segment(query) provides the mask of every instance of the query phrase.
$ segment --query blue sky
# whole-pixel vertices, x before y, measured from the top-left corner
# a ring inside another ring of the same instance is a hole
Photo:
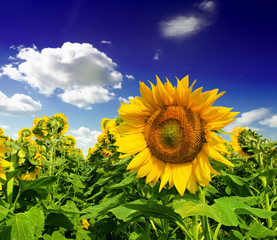
[[[88,147],[93,146],[100,131],[100,122],[103,117],[115,118],[121,101],[127,102],[129,97],[139,96],[139,81],[151,81],[156,83],[155,75],[159,76],[164,83],[166,77],[175,84],[175,76],[181,78],[189,74],[191,83],[198,78],[195,88],[202,86],[204,91],[217,88],[221,91],[226,91],[225,95],[216,101],[215,105],[233,107],[235,111],[241,112],[236,121],[224,129],[230,131],[237,125],[248,126],[266,137],[277,140],[277,109],[276,105],[277,73],[277,36],[276,32],[277,20],[275,11],[277,4],[275,0],[257,1],[246,0],[220,1],[211,0],[197,1],[144,1],[125,1],[53,0],[17,1],[0,1],[0,125],[10,137],[17,138],[17,132],[24,127],[32,127],[34,117],[50,116],[60,111],[67,116],[70,128],[67,134],[75,136],[79,147],[86,153]]]

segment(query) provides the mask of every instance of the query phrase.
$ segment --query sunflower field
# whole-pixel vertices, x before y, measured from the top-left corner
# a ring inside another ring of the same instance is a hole
[[[75,148],[76,138],[66,135],[69,127],[68,121],[65,115],[61,113],[34,119],[33,127],[20,129],[17,139],[11,139],[0,127],[0,240],[60,240],[67,239],[90,240],[147,240],[188,239],[192,240],[241,239],[277,239],[277,233],[277,162],[277,142],[266,138],[249,128],[238,126],[230,133],[225,132],[221,129],[233,121],[238,113],[229,108],[213,106],[214,102],[225,93],[218,93],[218,89],[202,92],[202,88],[193,90],[194,83],[189,86],[188,75],[181,80],[177,79],[177,86],[173,87],[169,80],[163,84],[157,76],[157,85],[151,84],[151,89],[141,82],[140,87],[141,96],[130,100],[130,104],[122,103],[118,111],[118,117],[114,119],[104,118],[101,123],[102,133],[98,136],[96,144],[89,149],[84,157],[81,149]],[[229,134],[232,141],[224,141],[223,134]]]

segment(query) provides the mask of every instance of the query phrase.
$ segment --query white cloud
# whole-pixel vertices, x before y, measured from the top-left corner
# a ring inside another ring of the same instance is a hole
[[[91,110],[92,108],[90,104],[107,102],[113,98],[114,94],[115,93],[111,93],[106,89],[102,87],[90,86],[88,87],[74,87],[70,89],[66,89],[64,92],[58,95],[62,100],[63,102],[70,103],[80,108],[84,108],[87,110]]]
[[[241,114],[241,117],[237,118],[235,121],[224,128],[225,131],[231,131],[237,126],[241,126],[245,127],[246,126],[250,127],[250,123],[251,124],[259,120],[266,118],[270,113],[270,109],[266,108],[258,108],[260,109],[255,109],[248,112],[245,112]]]
[[[128,99],[121,97],[118,98],[119,101],[124,103],[128,103],[129,104],[130,103],[130,99],[134,99],[134,97],[133,96],[129,96]]]
[[[23,115],[34,115],[40,112],[42,107],[40,103],[40,102],[35,101],[29,96],[22,94],[15,93],[17,94],[15,94],[10,98],[0,91],[0,113],[6,115],[22,116]]]
[[[106,44],[111,44],[113,42],[109,41],[103,40],[99,43]]]
[[[122,74],[116,70],[117,64],[104,53],[95,48],[91,44],[83,43],[84,44],[65,42],[61,48],[43,48],[40,53],[35,46],[28,48],[22,47],[18,49],[17,60],[20,60],[20,63],[16,63],[10,64],[0,67],[1,75],[6,75],[14,80],[26,82],[31,86],[38,89],[40,93],[48,96],[54,93],[54,89],[60,89],[64,91],[64,94],[58,95],[69,103],[76,105],[76,99],[71,100],[65,97],[69,91],[76,90],[83,91],[84,86],[85,87],[93,88],[91,87],[99,88],[100,93],[104,87],[112,86],[114,88],[121,88]],[[85,94],[82,98],[88,104],[94,104],[86,100]],[[79,104],[78,107],[89,107],[85,104]],[[106,92],[108,96],[113,93]]]
[[[182,16],[178,16],[166,22],[162,22],[162,32],[165,37],[187,37],[198,32],[200,30],[205,27],[205,22],[201,18],[194,16],[188,16],[190,17]]]
[[[126,73],[125,77],[126,75],[126,78],[134,80],[135,79],[133,75],[127,75]]]
[[[214,1],[204,0],[206,1],[201,2],[198,6],[201,10],[209,12],[214,12],[216,8],[216,5]]]
[[[214,15],[216,6],[215,2],[211,1],[204,1],[199,4],[198,3],[197,11],[191,12],[185,15],[181,15],[174,17],[171,19],[167,21],[163,21],[160,23],[161,29],[161,31],[164,37],[175,38],[185,38],[195,34],[202,30],[208,26],[211,25],[214,19]],[[198,11],[201,10],[203,11]]]
[[[277,128],[277,115],[275,115],[271,116],[271,117],[261,121],[259,123],[263,125],[266,125],[273,128]]]
[[[83,126],[78,129],[74,130],[71,130],[71,131],[73,135],[76,139],[76,143],[77,143],[76,147],[84,149],[83,150],[84,155],[86,155],[89,147],[93,147],[96,142],[97,142],[97,138],[101,133],[100,131],[92,130]]]
[[[158,61],[161,54],[162,53],[160,49],[157,49],[155,54],[153,58],[153,60],[157,60]]]
[[[1,128],[5,130],[9,130],[11,128],[9,126],[0,124],[0,128]]]

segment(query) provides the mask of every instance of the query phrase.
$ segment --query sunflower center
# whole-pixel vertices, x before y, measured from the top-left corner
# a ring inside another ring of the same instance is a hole
[[[198,114],[180,106],[167,106],[164,108],[156,111],[147,119],[144,135],[147,144],[152,154],[161,161],[180,164],[193,161],[196,156],[200,151],[205,140],[204,134],[204,123]]]

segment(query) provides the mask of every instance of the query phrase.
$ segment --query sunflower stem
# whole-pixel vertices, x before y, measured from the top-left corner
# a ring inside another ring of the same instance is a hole
[[[14,183],[14,177],[13,177],[9,179],[7,183],[7,201],[10,205],[10,209],[12,206],[13,193]],[[14,172],[15,170],[15,166],[17,163],[17,152],[12,152],[11,155],[11,162],[13,163],[10,167],[8,171],[10,173]]]
[[[182,225],[180,222],[176,221],[176,224],[183,230],[187,237],[189,237],[190,240],[198,240],[196,239],[195,239],[193,235],[191,233],[187,227],[184,223]]]
[[[198,216],[192,216],[192,228],[193,236],[196,238],[194,239],[198,239]]]
[[[214,233],[213,240],[217,240],[217,238],[220,228],[222,224],[219,223],[216,228],[215,232]]]
[[[213,239],[211,237],[211,232],[209,223],[208,218],[207,216],[205,216],[201,217],[201,219],[203,228],[203,232],[205,237],[205,240],[209,240]],[[206,192],[206,188],[202,188],[199,184],[198,187],[198,193],[199,199],[203,202],[201,203],[206,204],[205,196]]]

